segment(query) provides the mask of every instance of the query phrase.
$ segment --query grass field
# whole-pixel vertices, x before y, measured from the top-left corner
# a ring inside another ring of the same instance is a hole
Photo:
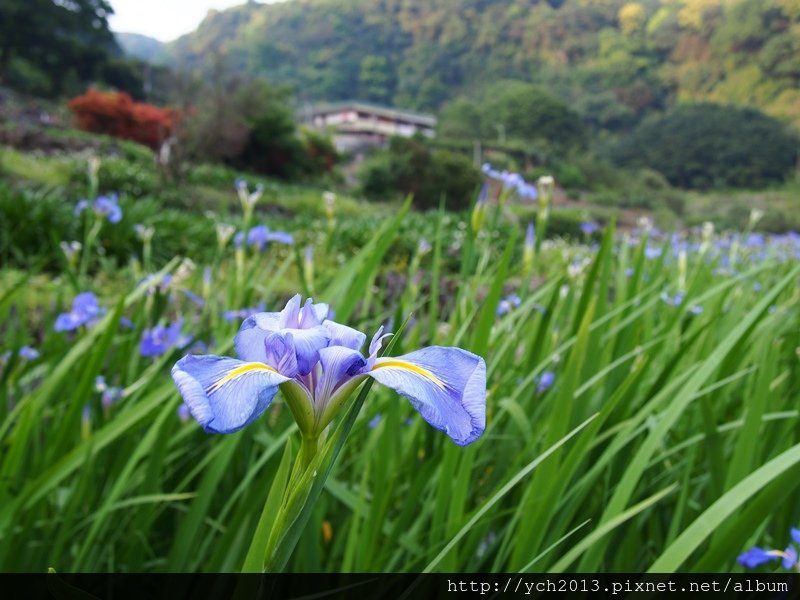
[[[408,207],[374,212],[366,242],[351,250],[333,250],[350,217],[342,213],[308,223],[308,232],[292,232],[312,249],[270,242],[264,251],[222,242],[203,259],[190,255],[155,261],[164,229],[143,240],[128,262],[113,267],[103,256],[103,240],[113,238],[115,225],[88,209],[76,218],[83,246],[54,271],[4,266],[0,274],[0,349],[6,350],[0,370],[0,571],[231,571],[261,567],[256,556],[281,502],[289,461],[300,445],[296,426],[280,395],[262,417],[235,435],[208,435],[184,412],[169,370],[187,351],[233,356],[233,337],[247,309],[278,311],[295,292],[331,304],[336,320],[372,335],[381,325],[400,333],[392,342],[393,356],[431,345],[458,346],[484,358],[487,366],[487,428],[479,440],[463,448],[429,426],[403,397],[376,384],[365,397],[355,395],[331,428],[331,472],[316,479],[297,528],[297,545],[287,543],[281,568],[296,571],[735,571],[737,555],[754,545],[783,549],[800,521],[797,493],[800,486],[800,239],[797,235],[767,236],[751,233],[668,235],[644,229],[618,236],[612,224],[580,243],[546,239],[533,254],[502,211],[491,203],[479,229],[443,213],[409,216]],[[75,328],[55,327],[79,293],[93,291],[100,305]],[[429,243],[398,245],[410,225],[424,221]],[[143,357],[143,335],[161,345]],[[245,214],[241,228],[268,220]],[[153,328],[178,323],[174,336]]]

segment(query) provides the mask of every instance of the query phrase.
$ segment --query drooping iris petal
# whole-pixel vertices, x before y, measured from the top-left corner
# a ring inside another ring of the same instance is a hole
[[[327,346],[330,338],[327,329],[323,326],[319,326],[309,329],[291,329],[295,350],[299,375],[304,375],[308,374],[319,360],[319,351]]]
[[[324,303],[320,303],[314,304],[311,298],[308,298],[303,307],[299,312],[298,317],[298,327],[305,329],[318,326],[322,324],[324,320],[328,318],[329,312],[329,306]]]
[[[253,362],[246,362],[226,357],[189,355],[178,361],[172,369],[172,377],[192,415],[208,433],[233,433],[253,421],[267,409],[278,390],[278,385],[288,380],[266,364]]]
[[[360,350],[363,346],[366,340],[366,334],[345,325],[339,324],[333,321],[325,320],[322,325],[328,330],[330,337],[329,346],[343,346],[355,350]]]
[[[234,344],[237,355],[244,361],[265,361],[265,347],[264,343],[267,332],[278,332],[281,328],[279,321],[280,313],[261,312],[246,318],[240,327],[239,331],[235,337]]]
[[[79,215],[90,206],[89,200],[83,199],[76,204],[74,211],[74,215],[77,216]]]
[[[57,318],[54,325],[54,330],[58,332],[75,330],[82,325],[85,321],[81,316],[71,312],[69,313],[62,313]]]
[[[299,321],[301,297],[300,294],[297,294],[289,299],[283,310],[279,314],[279,326],[283,328],[299,328]]]
[[[70,331],[76,329],[81,326],[90,324],[97,318],[106,312],[98,303],[96,296],[90,292],[84,292],[79,294],[74,298],[71,311],[59,315],[54,325],[55,331]]]
[[[330,346],[320,350],[321,375],[315,386],[315,402],[323,403],[330,399],[338,387],[363,371],[366,361],[359,351],[343,346]]]
[[[367,358],[367,363],[365,369],[368,370],[372,369],[377,359],[377,355],[382,345],[384,339],[393,335],[392,333],[383,334],[384,328],[382,325],[375,334],[372,339],[369,346],[369,354]]]
[[[292,333],[283,334],[275,332],[267,332],[264,341],[264,345],[266,357],[266,363],[273,367],[280,373],[288,377],[295,377],[298,373],[298,368],[296,355]]]
[[[791,528],[790,533],[790,534],[792,538],[795,543],[800,544],[800,529],[796,528]]]
[[[412,404],[430,425],[445,432],[459,445],[466,445],[476,440],[485,429],[486,369],[484,359],[462,349],[433,346],[398,357],[377,359],[368,374],[382,384],[393,389],[410,400]]]
[[[271,232],[267,234],[266,239],[267,242],[275,242],[290,245],[294,245],[294,239],[292,235],[288,233],[284,232]]]
[[[748,568],[755,568],[768,562],[776,560],[780,558],[780,552],[773,550],[768,550],[758,547],[754,547],[739,555],[737,562]]]
[[[784,552],[782,563],[783,568],[787,569],[791,569],[795,567],[798,563],[798,554],[796,549],[792,546],[788,546]]]

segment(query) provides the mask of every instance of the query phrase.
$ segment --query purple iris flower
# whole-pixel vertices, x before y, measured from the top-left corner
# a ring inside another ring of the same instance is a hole
[[[77,204],[74,210],[74,214],[78,216],[85,210],[91,207],[97,216],[101,218],[106,218],[110,223],[117,224],[122,218],[123,214],[121,209],[118,204],[118,197],[116,193],[109,196],[99,196],[95,201],[91,203],[87,200],[80,200]]]
[[[518,173],[506,171],[501,172],[493,169],[489,163],[485,163],[482,167],[482,171],[487,177],[501,182],[504,190],[511,190],[516,191],[520,198],[534,200],[538,199],[538,192],[535,186],[525,181],[523,177]]]
[[[58,316],[54,325],[54,331],[72,331],[84,325],[90,326],[101,316],[105,313],[105,309],[100,306],[95,295],[90,292],[84,292],[76,296],[73,301],[71,311],[63,313]]]
[[[448,434],[458,445],[466,445],[476,440],[485,430],[486,368],[483,358],[458,348],[433,346],[396,357],[377,358],[384,337],[382,327],[371,340],[367,357],[360,352],[368,337],[364,333],[328,319],[330,311],[326,304],[313,304],[310,298],[302,307],[300,295],[295,295],[280,312],[254,314],[244,321],[234,341],[239,359],[217,356],[185,356],[172,368],[172,376],[192,415],[208,433],[232,433],[252,422],[265,411],[280,388],[303,432],[317,436],[331,421],[346,400],[368,376],[404,395],[428,423]]]
[[[600,228],[598,224],[593,222],[585,222],[580,224],[580,228],[582,233],[587,236],[591,235],[599,230]]]
[[[678,291],[673,298],[667,292],[663,292],[660,296],[661,300],[666,303],[672,306],[677,306],[681,305],[684,299],[685,293]]]
[[[755,568],[765,563],[779,559],[781,555],[780,551],[763,549],[759,547],[754,547],[739,555],[737,562],[748,568]]]
[[[20,357],[19,358],[25,361],[33,361],[39,358],[40,354],[38,351],[31,347],[27,346],[21,346],[16,354]],[[0,355],[0,366],[4,365],[8,362],[12,355],[12,351],[6,351]]]
[[[519,196],[524,199],[532,200],[536,200],[538,197],[538,192],[535,186],[523,181],[522,183],[517,185],[516,189]]]
[[[788,570],[793,569],[800,570],[800,561],[797,548],[790,544],[783,551],[772,549],[765,549],[758,547],[754,547],[741,554],[737,559],[739,563],[748,568],[755,568],[765,563],[780,559],[782,567]],[[800,529],[795,528],[791,528],[789,533],[794,543],[800,544]]]
[[[647,246],[644,253],[647,260],[653,260],[659,258],[662,254],[662,248],[656,247]]]
[[[515,294],[511,294],[500,301],[496,310],[496,316],[502,316],[506,314],[515,308],[519,307],[522,301],[520,297]]]
[[[256,247],[259,251],[263,251],[267,246],[269,242],[276,242],[288,245],[294,244],[294,239],[291,234],[284,232],[272,231],[265,225],[259,225],[250,229],[247,234],[247,245],[251,247]],[[241,246],[244,240],[244,233],[239,231],[234,238],[234,243],[237,247]]]
[[[144,331],[142,337],[140,344],[140,355],[146,357],[158,357],[174,347],[183,348],[192,342],[192,337],[183,335],[180,331],[184,322],[180,319],[171,325],[167,326],[159,325]]]
[[[33,361],[39,358],[40,354],[37,350],[29,346],[22,346],[18,353],[19,357],[27,361]]]
[[[546,371],[538,378],[537,388],[537,392],[542,393],[551,387],[555,381],[555,373],[551,371]]]

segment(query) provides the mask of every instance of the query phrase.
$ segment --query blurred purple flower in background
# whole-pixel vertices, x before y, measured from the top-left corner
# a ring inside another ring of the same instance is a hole
[[[54,325],[54,331],[72,331],[84,325],[90,326],[106,312],[98,303],[96,296],[91,292],[85,292],[77,295],[73,301],[71,310],[58,316]]]
[[[537,385],[537,392],[542,393],[551,387],[555,381],[556,376],[554,372],[550,371],[546,371],[538,378]]]
[[[496,311],[496,316],[503,316],[509,312],[513,309],[520,306],[522,302],[521,298],[517,294],[512,294],[502,299],[498,304]]]
[[[79,215],[86,209],[91,208],[98,217],[107,219],[110,223],[117,224],[122,218],[123,214],[121,209],[118,204],[118,197],[116,193],[109,196],[100,196],[92,203],[85,199],[79,201],[76,205],[74,212],[75,216]]]
[[[168,326],[159,325],[144,331],[142,337],[140,344],[140,354],[145,357],[156,357],[161,355],[173,348],[185,348],[192,340],[193,337],[181,334],[181,329],[184,321],[180,319]]]
[[[774,549],[766,549],[759,547],[753,547],[738,556],[737,561],[740,564],[748,568],[755,568],[772,561],[781,560],[781,565],[784,569],[800,571],[800,561],[797,548],[790,543],[783,551]],[[794,543],[800,545],[800,529],[794,528],[790,528],[790,537]]]
[[[259,225],[252,228],[248,231],[246,240],[247,246],[256,248],[260,251],[264,251],[270,242],[275,242],[290,245],[294,244],[294,239],[291,234],[284,232],[273,232],[265,225]],[[236,247],[241,247],[245,237],[243,232],[238,232],[234,238],[234,243]]]
[[[585,222],[580,224],[580,228],[582,233],[587,236],[591,235],[599,230],[600,228],[598,224],[593,222]]]

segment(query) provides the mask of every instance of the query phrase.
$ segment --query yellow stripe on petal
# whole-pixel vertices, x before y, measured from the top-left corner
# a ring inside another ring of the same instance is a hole
[[[278,371],[264,363],[253,362],[244,364],[235,368],[230,371],[219,380],[212,384],[207,390],[207,394],[211,394],[219,390],[224,385],[232,381],[245,374],[256,372],[261,372],[278,373]]]
[[[402,369],[412,372],[427,379],[443,390],[446,388],[444,382],[437,377],[430,371],[422,367],[406,361],[394,359],[378,359],[371,370],[375,370],[381,368],[390,367]]]

